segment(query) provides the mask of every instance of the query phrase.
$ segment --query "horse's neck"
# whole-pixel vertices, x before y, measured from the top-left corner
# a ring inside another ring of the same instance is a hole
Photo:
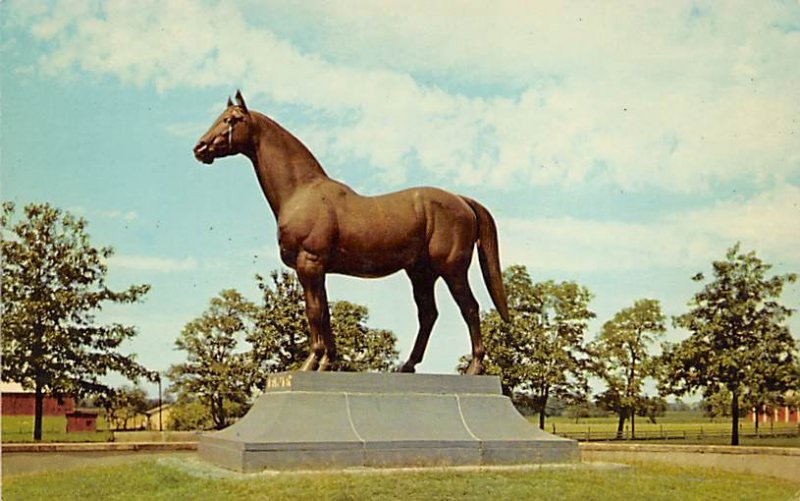
[[[253,151],[249,156],[253,163],[259,182],[271,208],[277,218],[283,203],[291,197],[297,189],[314,181],[327,177],[323,169],[307,148],[295,137],[276,123],[263,115],[251,112],[256,118],[258,132]]]

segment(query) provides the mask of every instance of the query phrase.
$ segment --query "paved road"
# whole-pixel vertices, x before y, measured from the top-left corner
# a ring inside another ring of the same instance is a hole
[[[195,457],[197,452],[189,451],[163,452],[143,452],[61,452],[45,453],[41,452],[35,453],[4,453],[1,458],[2,464],[2,476],[5,477],[22,474],[49,471],[67,470],[79,468],[121,464],[163,457]]]

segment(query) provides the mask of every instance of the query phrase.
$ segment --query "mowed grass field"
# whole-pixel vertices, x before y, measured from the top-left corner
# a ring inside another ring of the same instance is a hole
[[[730,418],[718,418],[710,419],[697,412],[667,412],[665,416],[657,417],[656,423],[652,423],[645,417],[637,417],[635,422],[636,432],[656,432],[662,430],[683,430],[697,432],[701,430],[705,432],[729,432],[731,428]],[[555,429],[556,433],[582,433],[587,431],[598,432],[617,432],[617,416],[583,418],[577,420],[562,416],[547,417],[545,427],[546,431],[551,432]],[[798,423],[775,423],[771,427],[770,423],[761,423],[760,430],[766,432],[772,430],[798,430]],[[739,418],[740,431],[748,433],[755,431],[753,423],[745,418]],[[538,425],[538,416],[529,416],[530,420]],[[625,421],[625,430],[630,430],[630,422]]]
[[[98,432],[66,433],[66,418],[62,416],[43,416],[42,429],[42,442],[84,442],[107,441],[111,440],[112,434],[105,430],[105,423],[102,416],[98,416],[97,425]],[[34,416],[2,416],[2,442],[33,442]]]
[[[403,472],[377,472],[346,474],[336,472],[238,475],[234,474],[208,475],[181,466],[180,462],[167,459],[104,467],[93,467],[70,471],[20,475],[3,478],[2,494],[4,500],[78,499],[131,500],[225,500],[256,499],[371,500],[538,499],[624,500],[639,499],[657,500],[698,499],[710,500],[755,499],[761,501],[794,499],[800,490],[800,484],[770,478],[727,473],[709,469],[637,464],[627,468],[546,468],[538,470],[514,470],[472,471],[439,469]]]
[[[667,412],[665,416],[659,417],[656,423],[652,423],[646,418],[636,417],[636,440],[645,440],[649,443],[657,443],[659,437],[669,437],[666,443],[687,444],[726,445],[730,443],[731,422],[729,418],[718,418],[710,419],[697,412]],[[615,438],[618,420],[615,416],[584,418],[577,420],[561,416],[547,417],[545,431],[581,440],[602,440]],[[754,435],[755,429],[753,423],[745,418],[739,420],[740,445],[757,446],[800,447],[799,427],[797,423],[762,423],[759,428],[760,432],[759,436]],[[624,436],[628,438],[630,431],[630,423],[626,421],[625,425]],[[529,420],[538,426],[538,416],[530,416]],[[784,436],[772,436],[773,432]]]

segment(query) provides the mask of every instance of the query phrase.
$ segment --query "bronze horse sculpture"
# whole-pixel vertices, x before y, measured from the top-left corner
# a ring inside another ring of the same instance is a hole
[[[438,315],[434,295],[434,284],[440,277],[444,279],[468,326],[473,354],[466,374],[482,374],[484,351],[480,330],[479,308],[468,283],[468,270],[476,243],[483,276],[492,300],[502,318],[508,321],[508,310],[499,261],[496,226],[488,210],[476,201],[435,188],[419,187],[379,196],[362,196],[344,184],[329,178],[309,150],[295,137],[265,115],[248,109],[238,90],[235,105],[229,98],[225,109],[194,147],[194,158],[209,165],[217,158],[238,154],[246,155],[253,163],[258,180],[277,221],[280,255],[283,262],[295,270],[303,288],[310,331],[310,353],[300,370],[330,370],[336,361],[336,347],[330,325],[325,280],[327,272],[362,277],[383,277],[404,269],[411,282],[418,313],[419,328],[412,352],[399,371],[412,373],[423,357],[431,330]]]

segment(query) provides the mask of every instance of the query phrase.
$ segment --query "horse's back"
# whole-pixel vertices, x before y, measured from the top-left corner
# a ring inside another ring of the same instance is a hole
[[[470,257],[476,234],[474,214],[465,201],[460,197],[441,189],[430,187],[418,187],[376,196],[362,196],[354,193],[342,198],[336,208],[338,235],[336,257],[334,265],[338,272],[367,276],[382,276],[403,269],[410,269],[424,262],[436,265],[462,256],[468,251]]]
[[[471,259],[472,254],[477,235],[478,223],[476,215],[465,199],[460,196],[439,188],[431,187],[416,187],[385,195],[384,200],[391,205],[407,205],[412,207],[417,215],[419,227],[424,227],[423,251],[425,260],[441,272],[454,265],[460,266]]]

